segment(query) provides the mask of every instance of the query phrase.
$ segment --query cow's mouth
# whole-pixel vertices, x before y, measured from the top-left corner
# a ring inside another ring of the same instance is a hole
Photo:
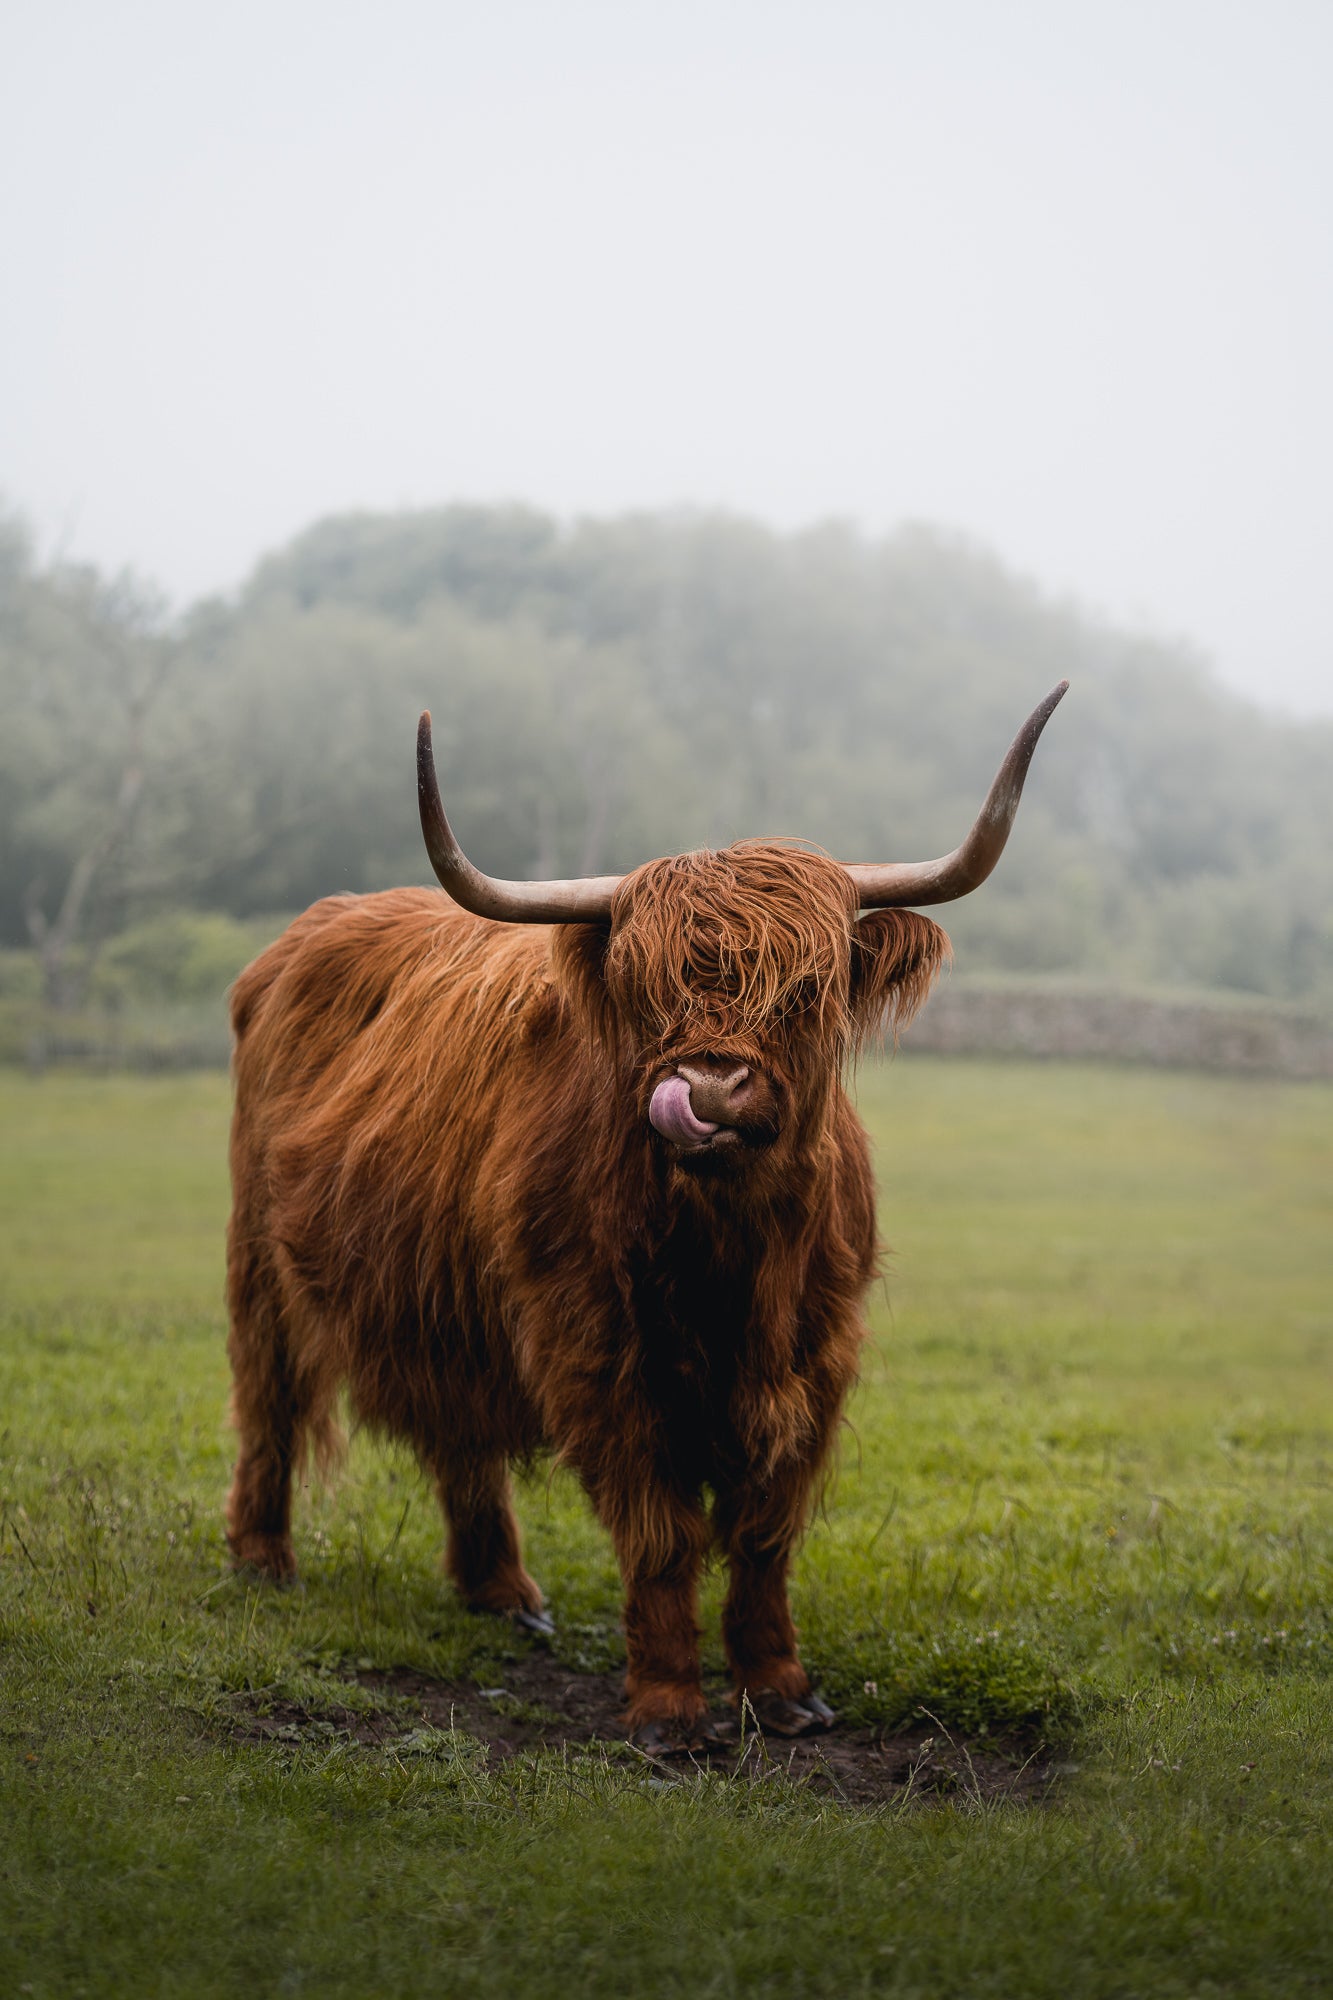
[[[705,1148],[724,1132],[731,1129],[697,1116],[692,1106],[689,1082],[677,1073],[660,1081],[653,1092],[649,1107],[649,1119],[655,1130],[682,1150],[689,1152]]]
[[[701,1118],[692,1106],[689,1080],[678,1074],[662,1079],[654,1089],[649,1106],[649,1119],[655,1131],[672,1145],[681,1164],[702,1166],[770,1146],[778,1136],[775,1127],[768,1121],[747,1119],[743,1124]]]

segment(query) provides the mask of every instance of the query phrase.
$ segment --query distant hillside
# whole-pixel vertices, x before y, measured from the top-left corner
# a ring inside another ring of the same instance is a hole
[[[1188,650],[1110,627],[1055,600],[971,544],[917,529],[873,541],[837,524],[785,537],[742,519],[710,515],[637,516],[564,525],[530,509],[456,509],[324,520],[261,564],[236,601],[201,604],[186,620],[143,736],[149,776],[105,904],[115,927],[169,902],[236,914],[297,906],[326,890],[424,878],[410,762],[417,709],[432,707],[447,800],[464,843],[493,873],[555,873],[629,866],[655,853],[762,832],[800,835],[848,858],[929,856],[956,843],[1019,720],[1059,677],[1074,683],[1043,742],[1011,847],[990,885],[946,917],[967,971],[1075,971],[1114,981],[1200,985],[1333,1003],[1333,725],[1291,725],[1231,697]],[[68,575],[37,574],[20,554],[5,570],[0,667],[6,699],[27,699],[50,722],[0,759],[0,925],[19,942],[35,873],[58,883],[73,864],[49,799],[73,748],[88,762],[84,803],[113,800],[125,731],[103,704],[101,729],[69,722],[96,681],[87,634],[61,654],[59,607],[74,588]],[[87,613],[123,644],[164,643],[113,607]]]

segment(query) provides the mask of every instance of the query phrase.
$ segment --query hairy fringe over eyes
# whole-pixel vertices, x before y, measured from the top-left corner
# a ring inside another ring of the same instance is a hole
[[[798,1022],[834,1064],[864,1043],[907,1026],[949,953],[948,937],[930,920],[913,911],[887,910],[857,920],[854,888],[842,866],[817,852],[776,841],[747,841],[721,851],[702,851],[651,862],[624,880],[612,906],[613,927],[603,971],[616,1008],[635,1021],[641,1040],[660,1054],[682,1055],[718,1049],[753,1057],[768,1036]]]

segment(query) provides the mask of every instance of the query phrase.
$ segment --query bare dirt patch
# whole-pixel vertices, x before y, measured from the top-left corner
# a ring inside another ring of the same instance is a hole
[[[482,1746],[490,1767],[538,1750],[617,1750],[628,1759],[642,1759],[626,1743],[620,1676],[572,1671],[537,1650],[525,1658],[507,1661],[492,1683],[436,1680],[409,1669],[361,1671],[354,1677],[361,1688],[385,1696],[384,1709],[352,1708],[334,1701],[316,1708],[281,1700],[236,1712],[235,1732],[242,1740],[270,1742],[351,1739],[370,1747],[419,1749],[424,1732],[453,1733]],[[1056,1774],[1049,1754],[1014,1741],[970,1743],[927,1721],[897,1733],[840,1724],[827,1733],[793,1742],[748,1729],[738,1744],[652,1765],[664,1781],[685,1780],[704,1768],[751,1784],[782,1777],[862,1809],[911,1797],[1040,1803],[1048,1797]],[[724,1689],[709,1690],[715,1713],[723,1713]]]

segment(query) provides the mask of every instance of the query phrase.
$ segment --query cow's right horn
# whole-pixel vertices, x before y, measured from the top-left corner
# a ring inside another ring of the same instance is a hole
[[[430,712],[425,710],[420,717],[417,742],[418,803],[426,849],[440,884],[457,903],[475,914],[497,921],[540,923],[609,922],[612,897],[622,877],[609,876],[547,881],[496,880],[481,873],[465,856],[452,831],[443,807],[434,763]]]
[[[849,864],[845,868],[857,891],[859,906],[864,910],[911,905],[933,905],[955,900],[971,892],[991,874],[1003,851],[1018,808],[1028,767],[1045,724],[1068,688],[1068,681],[1061,681],[1033,711],[1013,741],[970,832],[957,849],[937,860],[918,863]]]

